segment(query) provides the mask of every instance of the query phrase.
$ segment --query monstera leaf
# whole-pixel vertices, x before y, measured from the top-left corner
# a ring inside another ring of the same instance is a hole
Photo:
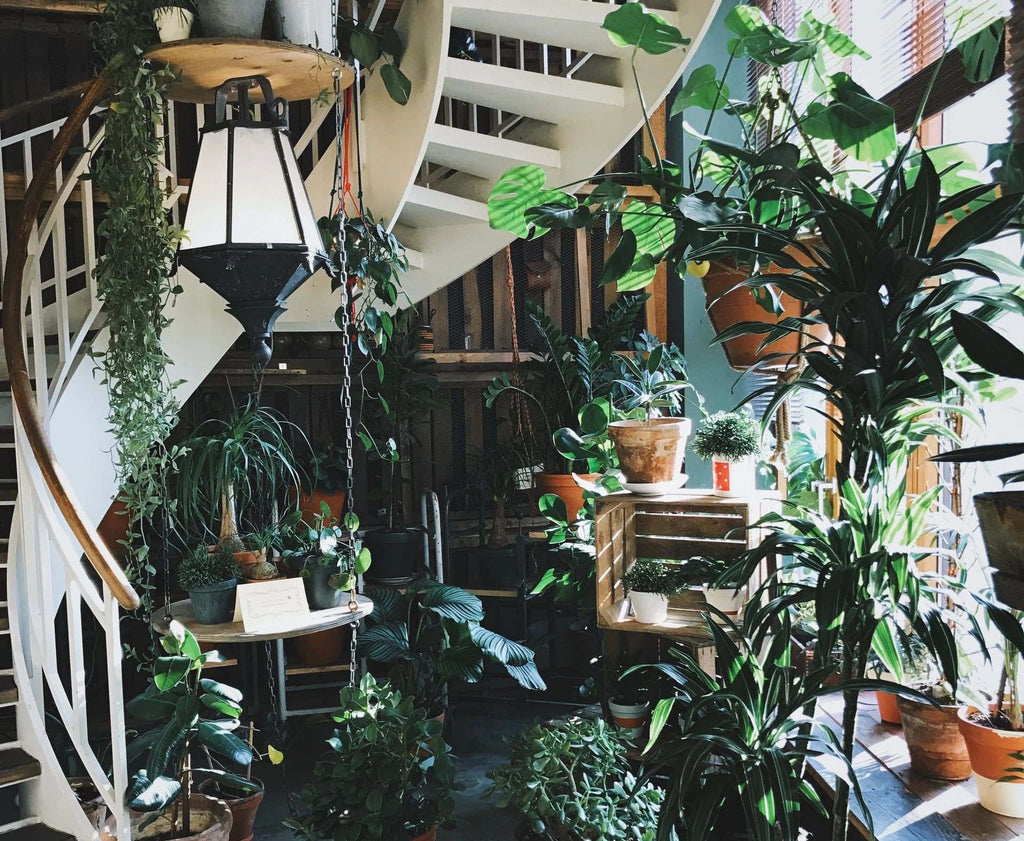
[[[569,208],[576,208],[578,203],[575,198],[560,190],[546,187],[546,176],[543,169],[535,165],[523,165],[507,170],[497,182],[488,197],[488,214],[490,226],[494,229],[507,231],[521,238],[527,238],[533,233],[539,236],[547,232],[535,216],[528,219],[526,211],[539,206],[559,205]]]
[[[607,15],[602,26],[607,32],[612,43],[621,47],[635,47],[644,52],[654,55],[659,55],[690,44],[690,39],[683,36],[679,29],[671,25],[656,13],[646,10],[640,2],[628,2]]]

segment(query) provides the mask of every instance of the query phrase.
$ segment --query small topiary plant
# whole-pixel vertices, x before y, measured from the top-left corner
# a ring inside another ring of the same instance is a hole
[[[697,457],[708,460],[715,457],[730,461],[738,461],[749,456],[758,455],[761,450],[761,430],[759,424],[750,414],[737,412],[717,412],[707,417],[693,437],[692,448]]]
[[[238,577],[238,566],[231,551],[220,550],[211,554],[206,545],[196,547],[182,558],[178,571],[178,579],[181,589],[187,592],[221,583]]]
[[[653,593],[665,595],[672,595],[679,592],[688,585],[689,580],[681,565],[646,559],[638,559],[627,573],[623,576],[623,583],[627,590],[632,592]]]

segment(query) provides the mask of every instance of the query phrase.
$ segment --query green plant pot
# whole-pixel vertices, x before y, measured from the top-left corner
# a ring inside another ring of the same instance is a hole
[[[367,532],[364,537],[364,545],[370,549],[372,561],[366,577],[377,583],[399,586],[412,580],[418,571],[423,551],[423,535],[419,530],[406,529],[399,531],[377,531]]]
[[[346,591],[338,590],[331,586],[330,580],[338,571],[336,566],[325,567],[320,565],[316,558],[309,558],[306,562],[302,577],[310,610],[326,610],[339,607],[347,596]]]
[[[237,580],[231,579],[210,586],[191,590],[189,592],[193,613],[198,623],[205,625],[215,625],[230,622],[233,617],[237,584]]]

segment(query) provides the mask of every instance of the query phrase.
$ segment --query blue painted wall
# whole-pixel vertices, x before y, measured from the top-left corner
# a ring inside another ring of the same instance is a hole
[[[711,343],[714,335],[706,313],[704,292],[700,280],[690,276],[681,278],[670,272],[668,299],[669,339],[682,348],[687,360],[691,380],[705,400],[705,407],[708,412],[732,409],[749,391],[744,381],[736,382],[739,375],[728,366],[721,345]],[[728,55],[726,46],[730,35],[724,26],[724,18],[738,0],[724,0],[705,38],[698,46],[688,66],[691,70],[706,64],[712,64],[724,71]],[[683,116],[679,115],[670,122],[668,129],[668,157],[680,163],[694,144],[693,138],[685,136],[682,126]],[[711,487],[710,465],[688,452],[686,463],[689,476],[688,487]],[[717,114],[710,133],[722,141],[740,144],[742,139],[734,118]],[[734,98],[743,98],[746,90],[745,62],[735,62],[726,81]],[[696,128],[703,130],[707,112],[695,111],[686,120]],[[693,419],[695,429],[700,419],[700,411],[690,405],[687,414]]]

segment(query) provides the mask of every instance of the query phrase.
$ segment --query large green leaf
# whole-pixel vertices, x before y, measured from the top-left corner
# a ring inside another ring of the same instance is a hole
[[[402,72],[396,64],[388,62],[381,67],[381,77],[391,99],[400,105],[406,105],[410,98],[412,86],[410,79]]]
[[[225,789],[230,792],[245,795],[257,794],[264,790],[263,784],[257,779],[252,779],[236,774],[215,769],[203,769],[204,774],[216,780],[223,793]]]
[[[147,813],[161,811],[176,800],[181,790],[181,784],[178,780],[162,776],[147,782],[147,786],[128,801],[128,807],[134,811]]]
[[[236,704],[241,704],[243,700],[243,695],[241,691],[235,688],[211,679],[204,678],[199,681],[200,688],[205,692],[212,693],[228,700]]]
[[[170,656],[157,658],[154,665],[154,684],[162,691],[168,691],[178,684],[188,673],[192,666],[192,659],[184,656]]]
[[[200,722],[198,726],[198,737],[200,742],[211,751],[239,766],[248,766],[252,760],[252,753],[247,743],[233,734],[225,731],[209,722]]]
[[[954,312],[951,315],[953,329],[957,339],[971,360],[990,373],[996,375],[1020,380],[1024,380],[1024,351],[985,322],[973,315]]]
[[[689,44],[690,40],[657,13],[646,10],[640,2],[628,2],[606,15],[602,26],[607,32],[612,43],[620,47],[635,47],[644,52],[655,55],[660,55]]]
[[[148,722],[154,722],[164,720],[173,715],[180,697],[170,693],[162,693],[154,691],[147,691],[130,700],[126,705],[125,712],[128,718]]]
[[[220,713],[234,719],[238,719],[241,715],[242,709],[240,705],[221,696],[213,693],[208,692],[200,695],[200,700],[203,705],[212,710]]]
[[[394,621],[405,615],[406,611],[405,599],[399,590],[389,587],[367,587],[366,594],[374,603],[372,618],[376,621]]]
[[[814,41],[818,41],[835,56],[843,58],[859,57],[865,59],[870,59],[871,55],[855,43],[850,36],[841,29],[830,23],[818,20],[811,11],[807,11],[798,27],[798,35],[803,39]]]
[[[827,103],[813,102],[808,105],[802,127],[813,138],[833,140],[840,149],[860,161],[869,162],[883,161],[897,150],[894,113],[891,107],[873,98],[846,73],[837,73],[830,78],[830,99]]]
[[[470,626],[470,635],[486,656],[504,666],[509,674],[525,689],[544,690],[546,686],[539,673],[534,662],[534,652],[526,647],[490,630],[475,624]]]
[[[728,103],[730,93],[726,82],[718,77],[717,68],[711,64],[706,64],[690,72],[672,105],[670,116],[674,116],[688,108],[697,108],[705,110],[714,110]]]
[[[477,622],[482,621],[484,615],[482,603],[478,597],[461,588],[450,585],[433,582],[419,594],[419,602],[425,608],[444,618],[460,622]]]
[[[458,680],[475,684],[484,674],[484,660],[479,647],[472,641],[465,626],[460,626],[453,634],[449,645],[439,653],[436,662],[437,676],[447,681]]]
[[[1003,47],[1004,21],[1003,17],[998,17],[982,29],[961,43],[958,48],[964,66],[964,74],[969,81],[975,83],[986,83],[991,80],[995,65]]]
[[[812,59],[818,52],[817,40],[792,40],[787,37],[781,28],[771,23],[761,9],[756,6],[737,5],[728,14],[725,21],[726,28],[737,36],[729,42],[730,53],[734,55],[745,55],[762,64],[780,67],[790,63]]]
[[[527,220],[527,211],[535,207],[548,204],[559,204],[574,208],[578,205],[575,199],[562,191],[546,187],[546,176],[543,170],[535,165],[522,165],[506,171],[492,189],[488,199],[488,214],[490,226],[497,230],[504,230],[526,239],[533,232],[540,236],[548,230],[534,221]]]
[[[410,646],[407,626],[404,621],[386,621],[376,623],[362,632],[358,636],[358,645],[360,653],[375,661],[383,663],[389,663],[408,658],[410,654]]]

